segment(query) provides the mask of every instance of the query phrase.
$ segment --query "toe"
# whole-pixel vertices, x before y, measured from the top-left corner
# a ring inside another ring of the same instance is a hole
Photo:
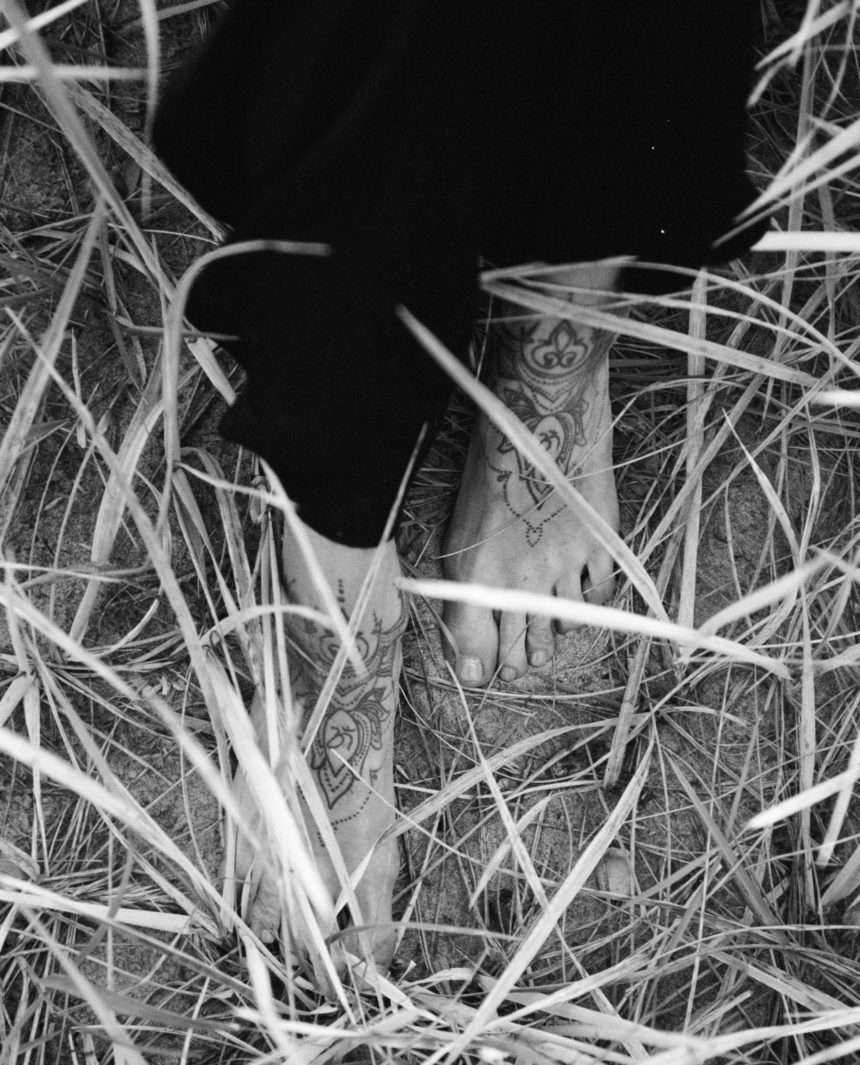
[[[499,622],[499,674],[502,680],[511,682],[526,672],[528,665],[525,642],[526,634],[526,616],[518,613],[502,613]]]
[[[534,617],[530,620],[526,636],[526,652],[529,664],[535,668],[539,668],[547,663],[552,657],[554,650],[554,639],[551,619],[546,617]]]
[[[359,895],[359,900],[366,925],[366,930],[363,935],[364,941],[377,966],[383,969],[389,969],[394,956],[396,945],[396,937],[391,910],[391,894],[389,890],[382,904]]]
[[[590,560],[588,566],[588,573],[583,585],[583,594],[586,601],[590,603],[602,605],[610,601],[614,592],[615,583],[613,562],[609,556],[603,556],[597,559]]]
[[[280,908],[278,894],[269,878],[264,876],[256,886],[256,891],[251,887],[253,893],[249,909],[245,918],[247,923],[253,932],[267,945],[273,943],[279,934],[280,926]]]
[[[235,868],[236,886],[236,904],[248,927],[266,944],[272,943],[279,934],[281,915],[279,892],[271,875],[262,869],[251,844],[244,835],[239,835],[236,846]],[[239,791],[240,796],[248,793]]]
[[[556,587],[556,595],[560,598],[565,598],[579,601],[583,599],[580,570],[571,570]],[[573,631],[578,627],[576,622],[559,619],[557,623],[558,632],[567,633]]]
[[[392,928],[362,926],[361,933],[350,928],[340,935],[340,941],[348,952],[361,959],[365,956],[365,952],[371,957],[378,968],[382,970],[388,970],[393,960],[396,948],[396,934]]]
[[[389,841],[377,848],[364,875],[356,887],[355,894],[362,920],[361,933],[349,931],[342,937],[346,949],[360,957],[366,949],[380,968],[387,969],[390,965],[394,955],[396,943],[396,932],[393,926],[392,905],[395,884],[399,869],[399,851],[395,841]]]
[[[488,680],[495,670],[498,653],[498,630],[491,610],[460,603],[447,603],[443,612],[443,621],[448,637],[443,639],[446,658],[451,664],[460,682],[466,686],[476,686]]]

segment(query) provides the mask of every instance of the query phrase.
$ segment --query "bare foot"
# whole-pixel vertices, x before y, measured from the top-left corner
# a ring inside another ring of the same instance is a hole
[[[366,861],[366,868],[354,890],[358,912],[342,911],[347,923],[369,929],[343,937],[347,949],[361,956],[368,952],[382,968],[391,964],[395,942],[391,906],[399,859],[396,841],[379,841],[394,819],[393,754],[394,721],[401,664],[400,642],[405,625],[405,608],[393,584],[400,571],[393,545],[389,544],[377,587],[372,592],[357,638],[367,672],[361,675],[347,663],[305,755],[347,873],[351,875]],[[306,726],[340,646],[338,638],[309,620],[292,624],[290,656],[293,693],[305,709]],[[283,904],[275,881],[259,869],[252,850],[244,840],[237,848],[237,876],[251,879],[253,895],[248,919],[252,929],[268,941],[278,935]],[[337,594],[346,616],[353,606],[373,552],[336,546],[312,534],[318,559]],[[336,902],[342,895],[341,881],[311,811],[302,803],[309,838],[323,882]],[[314,589],[292,546],[284,548],[290,598],[306,605],[318,606]],[[235,794],[250,816],[256,821],[248,788],[237,778]],[[263,737],[262,721],[254,721],[258,737]],[[284,789],[296,786],[284,779]]]
[[[560,501],[548,483],[485,416],[477,414],[462,481],[444,547],[443,572],[450,579],[605,603],[614,592],[613,559],[585,522]],[[613,528],[618,529],[618,505],[612,466],[612,420],[608,390],[608,353],[612,336],[557,318],[537,318],[511,305],[508,318],[494,327],[490,338],[494,365],[489,385],[541,442],[550,456],[590,504]],[[447,603],[442,618],[453,642],[446,649],[462,684],[474,685],[486,682],[498,670],[503,680],[512,680],[551,659],[554,641],[551,619],[504,612],[497,619],[491,610],[461,603]],[[611,289],[615,271],[607,277],[604,267],[594,287]]]

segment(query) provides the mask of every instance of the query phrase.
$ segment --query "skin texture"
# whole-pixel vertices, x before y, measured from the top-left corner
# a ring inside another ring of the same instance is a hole
[[[570,512],[535,469],[482,413],[476,415],[465,470],[444,548],[443,567],[445,578],[538,592],[604,604],[611,596],[614,587],[612,558],[577,515]],[[608,353],[612,337],[563,318],[537,317],[513,305],[503,305],[489,333],[490,387],[534,434],[583,496],[613,527],[618,528],[618,507],[612,467],[612,421],[608,391]],[[485,684],[497,671],[503,680],[515,680],[530,667],[542,667],[553,654],[552,620],[503,612],[497,619],[489,609],[449,602],[445,607],[446,651],[463,685]],[[618,275],[615,268],[598,264],[588,269],[553,273],[546,279],[586,290],[575,295],[580,303],[598,304],[608,299]]]

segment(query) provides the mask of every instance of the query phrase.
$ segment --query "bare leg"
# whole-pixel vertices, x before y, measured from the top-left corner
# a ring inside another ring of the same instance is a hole
[[[361,620],[357,640],[368,671],[362,677],[348,663],[308,751],[308,759],[348,872],[352,873],[372,851],[372,858],[355,892],[363,924],[381,926],[366,938],[378,963],[387,966],[393,954],[394,934],[390,926],[393,889],[398,870],[397,842],[376,843],[394,818],[393,759],[393,731],[401,661],[400,643],[405,624],[405,607],[393,582],[401,574],[393,543],[385,545],[382,566]],[[295,695],[304,707],[305,722],[312,711],[340,646],[337,637],[308,620],[292,625],[291,672]],[[347,618],[351,615],[375,551],[334,544],[308,529],[314,552]],[[316,608],[322,606],[301,552],[288,534],[283,549],[284,568],[290,600]],[[252,926],[267,937],[278,933],[281,910],[275,887],[264,879],[258,888],[251,915]],[[308,818],[311,837],[321,874],[334,899],[340,892],[339,882],[322,840]],[[254,858],[245,845],[237,854],[237,874],[248,876]]]
[[[443,570],[448,579],[526,590],[603,603],[613,592],[613,559],[584,523],[561,502],[539,474],[485,416],[477,414],[463,477],[444,549]],[[491,387],[544,445],[557,464],[586,499],[613,527],[618,528],[618,507],[612,467],[612,423],[608,390],[608,352],[612,337],[561,318],[531,318],[525,310],[509,304],[491,334]],[[507,612],[496,620],[489,609],[454,603],[445,605],[444,622],[455,644],[446,648],[463,684],[485,683],[498,668],[503,679],[511,680],[548,661],[553,652],[552,621]],[[617,267],[599,264],[546,275],[554,282],[595,291],[575,298],[593,305],[615,286]]]

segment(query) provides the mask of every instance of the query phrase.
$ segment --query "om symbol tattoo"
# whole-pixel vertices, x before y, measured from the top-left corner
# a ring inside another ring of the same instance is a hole
[[[405,604],[398,620],[388,628],[375,616],[369,634],[359,634],[357,642],[368,671],[360,676],[350,664],[345,667],[330,704],[310,747],[308,759],[328,808],[332,810],[351,790],[359,777],[373,787],[381,770],[373,765],[373,755],[384,750],[387,729],[391,728],[396,694],[394,690],[401,637],[406,625],[406,609]],[[303,638],[296,639],[302,652],[296,658],[294,683],[296,694],[304,701],[309,712],[334,661],[339,644],[330,633],[321,634],[317,626],[307,621]]]

